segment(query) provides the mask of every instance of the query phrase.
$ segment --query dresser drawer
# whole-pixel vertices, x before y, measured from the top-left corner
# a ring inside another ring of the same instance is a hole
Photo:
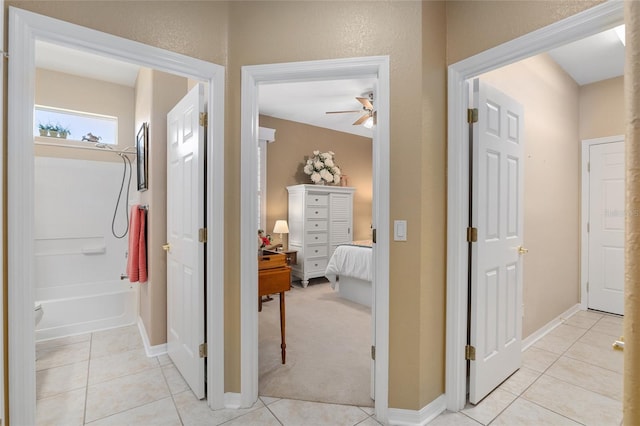
[[[328,217],[328,210],[326,207],[308,206],[306,209],[306,218],[309,219],[327,219]]]
[[[308,194],[307,199],[307,205],[310,206],[328,206],[328,195],[326,194]]]
[[[325,258],[311,259],[305,259],[304,266],[306,274],[317,272],[324,272],[326,269],[328,261],[326,257]]]
[[[311,245],[306,247],[305,252],[305,257],[307,258],[322,257],[327,257],[328,251],[328,249],[326,245],[321,245],[313,246],[315,245]]]
[[[307,245],[310,244],[326,244],[328,240],[328,236],[326,232],[322,232],[324,233],[308,233],[307,236],[306,241],[305,241]]]
[[[324,220],[307,220],[305,228],[308,231],[327,231],[328,229],[328,221]]]

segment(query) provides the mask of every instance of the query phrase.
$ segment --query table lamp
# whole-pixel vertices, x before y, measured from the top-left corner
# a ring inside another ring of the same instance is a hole
[[[279,233],[280,235],[280,244],[283,244],[283,239],[282,234],[285,233],[289,234],[289,230],[288,225],[286,220],[277,220],[274,227],[273,231],[274,235],[275,233]],[[284,248],[284,244],[282,247]]]

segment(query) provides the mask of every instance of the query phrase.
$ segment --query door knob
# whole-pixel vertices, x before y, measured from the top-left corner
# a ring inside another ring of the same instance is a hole
[[[170,244],[168,243],[163,245],[162,244],[162,249],[167,252],[169,252],[171,248]]]
[[[519,246],[518,249],[518,253],[522,255],[527,254],[529,250],[521,246]]]

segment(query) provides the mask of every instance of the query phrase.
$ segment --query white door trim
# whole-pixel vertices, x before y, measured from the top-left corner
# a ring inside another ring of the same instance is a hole
[[[5,38],[4,34],[4,10],[5,12],[4,0],[0,0],[0,50],[2,55],[4,55]],[[4,135],[4,106],[5,102],[4,83],[0,87],[0,135]],[[5,410],[5,404],[4,385],[0,392],[0,424],[4,424]],[[4,291],[0,292],[0,317],[4,319]],[[4,81],[5,69],[4,65],[5,63],[4,58],[0,58],[0,81]],[[0,152],[0,182],[2,182],[2,176],[4,176],[4,155]],[[0,383],[5,383],[4,378],[4,368],[0,368]],[[4,366],[4,349],[0,353],[0,365]],[[4,326],[0,330],[0,341],[4,342]],[[0,241],[4,241],[3,226],[0,230]],[[4,223],[4,213],[0,210],[0,223]],[[0,258],[4,259],[3,244],[0,248]]]
[[[207,222],[211,234],[221,238],[224,233],[224,156],[224,67],[147,45],[26,11],[9,7],[9,51],[12,57],[9,62],[8,125],[8,289],[9,371],[9,413],[13,424],[35,424],[35,363],[33,241],[34,177],[32,133],[35,71],[35,40],[43,40],[139,64],[147,67],[204,81],[209,83],[208,131]],[[224,255],[221,244],[213,244],[208,247],[206,262],[208,266],[207,289],[207,338],[209,343],[208,378],[208,403],[213,408],[222,408],[224,403],[224,340],[223,309]]]
[[[389,290],[389,133],[389,56],[370,57],[249,66],[242,67],[241,146],[241,340],[241,407],[250,407],[258,398],[258,313],[256,307],[256,298],[258,281],[255,236],[257,225],[257,202],[255,197],[257,182],[255,145],[258,139],[258,86],[262,83],[321,80],[362,77],[378,77],[377,105],[378,123],[375,128],[373,150],[373,225],[377,230],[377,242],[374,252],[374,280],[376,298],[375,305],[376,358],[375,379],[375,410],[378,420],[386,421],[388,412]]]
[[[588,166],[590,147],[594,145],[620,142],[624,142],[626,136],[622,135],[582,140],[581,157],[581,251],[581,257],[580,261],[581,279],[580,306],[582,310],[588,310],[588,305],[587,288],[589,260],[589,252],[588,245],[589,241],[587,229],[587,219],[589,216],[589,199],[587,195],[590,194]]]
[[[623,2],[617,0],[603,3],[580,13],[451,65],[448,69],[448,159],[447,288],[446,325],[446,358],[445,387],[448,410],[458,411],[464,407],[466,400],[466,362],[464,358],[464,347],[466,343],[467,317],[467,284],[468,258],[466,236],[469,212],[468,199],[468,126],[466,122],[466,110],[468,106],[468,94],[465,90],[465,81],[489,71],[546,51],[553,48],[619,25],[623,22]]]

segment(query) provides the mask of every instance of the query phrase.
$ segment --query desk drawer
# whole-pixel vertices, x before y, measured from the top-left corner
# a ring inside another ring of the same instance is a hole
[[[328,261],[326,257],[322,258],[312,259],[305,259],[305,273],[310,274],[308,273],[321,272],[324,274],[324,272],[326,269]]]
[[[278,268],[267,270],[263,270],[259,272],[259,296],[270,294],[277,293],[290,290],[291,270],[288,266],[283,268]]]

